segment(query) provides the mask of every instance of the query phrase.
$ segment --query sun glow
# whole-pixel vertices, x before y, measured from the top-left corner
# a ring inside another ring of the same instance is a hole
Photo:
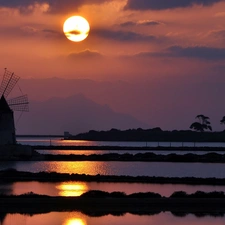
[[[62,196],[79,196],[84,193],[88,191],[88,188],[86,184],[85,183],[77,182],[66,182],[56,187],[59,191],[59,195]]]
[[[70,219],[66,221],[65,225],[85,225],[86,224],[82,219],[78,218],[73,218],[75,219]]]
[[[83,41],[83,40],[87,38],[88,34],[89,34],[90,28],[88,21],[84,18],[80,16],[73,16],[69,18],[65,21],[63,28],[64,33],[67,38],[72,41],[77,42]]]

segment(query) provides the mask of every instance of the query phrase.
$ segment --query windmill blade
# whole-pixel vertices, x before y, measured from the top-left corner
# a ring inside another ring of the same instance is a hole
[[[28,96],[26,95],[21,95],[23,96],[18,96],[18,97],[7,100],[9,107],[14,111],[22,111],[27,112],[29,111],[29,107]]]
[[[14,87],[20,78],[20,77],[11,72],[9,72],[6,68],[5,71],[2,82],[0,88],[0,96],[4,95],[4,97],[7,97]]]

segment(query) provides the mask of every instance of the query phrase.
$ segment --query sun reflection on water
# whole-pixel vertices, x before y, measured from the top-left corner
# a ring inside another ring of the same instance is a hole
[[[79,140],[59,140],[58,143],[59,141],[60,145],[64,145],[75,146],[84,146],[82,145],[87,146],[93,146],[98,145],[98,142],[93,141]]]
[[[66,220],[64,224],[62,225],[86,225],[86,223],[83,219],[79,218],[71,218],[67,220]]]
[[[62,196],[67,196],[65,197],[74,196],[79,196],[88,191],[88,187],[85,183],[79,182],[63,182],[63,183],[55,187],[59,190],[59,195]]]
[[[92,161],[88,162],[84,161],[65,161],[59,162],[57,161],[45,163],[47,162],[36,162],[34,163],[37,168],[36,172],[37,171],[40,170],[41,167],[41,171],[55,172],[62,173],[68,173],[73,174],[71,173],[78,174],[84,174],[89,175],[104,174],[102,175],[108,174],[112,171],[109,170],[108,162],[97,162]]]

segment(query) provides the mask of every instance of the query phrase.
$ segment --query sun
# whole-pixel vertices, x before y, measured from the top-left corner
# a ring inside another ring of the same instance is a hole
[[[64,22],[63,29],[65,36],[70,40],[74,42],[78,42],[82,41],[87,38],[88,34],[89,36],[90,26],[87,20],[84,18],[80,16],[73,16],[71,17],[70,17]]]

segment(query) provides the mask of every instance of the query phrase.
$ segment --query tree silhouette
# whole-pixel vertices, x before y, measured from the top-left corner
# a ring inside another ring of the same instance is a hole
[[[225,116],[223,116],[223,117],[220,121],[221,124],[225,124]]]
[[[198,122],[195,122],[191,124],[190,129],[193,129],[197,131],[204,132],[205,130],[209,130],[212,131],[212,129],[209,119],[209,117],[205,116],[201,114],[202,115],[198,115],[197,114],[196,119],[198,119]],[[225,121],[225,116],[224,118],[224,123]]]

